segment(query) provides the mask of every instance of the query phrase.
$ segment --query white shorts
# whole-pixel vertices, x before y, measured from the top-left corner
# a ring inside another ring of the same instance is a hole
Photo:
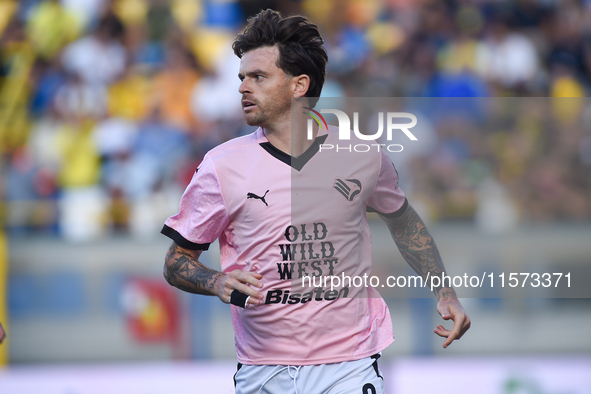
[[[236,394],[384,394],[383,378],[379,370],[377,360],[381,356],[377,354],[360,360],[329,364],[304,366],[246,365],[238,364],[238,369],[234,377]]]

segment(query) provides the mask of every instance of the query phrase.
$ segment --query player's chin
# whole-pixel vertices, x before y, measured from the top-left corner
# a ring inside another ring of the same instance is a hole
[[[260,126],[262,122],[262,120],[260,117],[251,115],[252,114],[244,114],[245,120],[246,123],[250,126]]]

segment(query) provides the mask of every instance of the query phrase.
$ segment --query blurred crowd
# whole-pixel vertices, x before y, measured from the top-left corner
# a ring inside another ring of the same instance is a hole
[[[11,233],[48,232],[74,240],[87,240],[114,231],[149,237],[157,234],[164,219],[178,208],[178,199],[205,152],[221,142],[253,130],[244,124],[239,101],[237,72],[239,61],[231,51],[231,42],[250,15],[269,7],[286,14],[303,13],[319,26],[329,54],[328,78],[322,96],[379,97],[587,97],[591,90],[591,0],[473,0],[19,0],[0,0],[0,171],[1,219]],[[408,191],[420,200],[432,219],[472,219],[504,211],[511,221],[591,220],[591,116],[583,99],[562,99],[547,118],[543,105],[522,108],[539,117],[520,116],[503,124],[502,117],[490,133],[452,117],[437,123],[435,145],[407,165]]]

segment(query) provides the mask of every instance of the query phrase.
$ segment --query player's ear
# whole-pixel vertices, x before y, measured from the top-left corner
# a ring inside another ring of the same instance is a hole
[[[305,96],[310,86],[310,77],[305,74],[301,74],[303,75],[296,76],[292,78],[292,89],[293,97],[297,98]]]

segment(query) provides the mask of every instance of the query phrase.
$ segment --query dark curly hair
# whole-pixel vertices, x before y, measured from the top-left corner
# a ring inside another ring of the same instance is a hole
[[[310,85],[305,97],[319,97],[325,80],[326,70],[326,64],[328,60],[327,52],[323,46],[323,41],[316,26],[303,16],[290,16],[283,19],[278,11],[267,9],[248,19],[248,23],[243,32],[237,36],[232,46],[235,54],[240,58],[248,51],[262,47],[271,46],[277,46],[279,51],[279,58],[276,65],[287,74],[294,76],[305,74],[310,77]]]

